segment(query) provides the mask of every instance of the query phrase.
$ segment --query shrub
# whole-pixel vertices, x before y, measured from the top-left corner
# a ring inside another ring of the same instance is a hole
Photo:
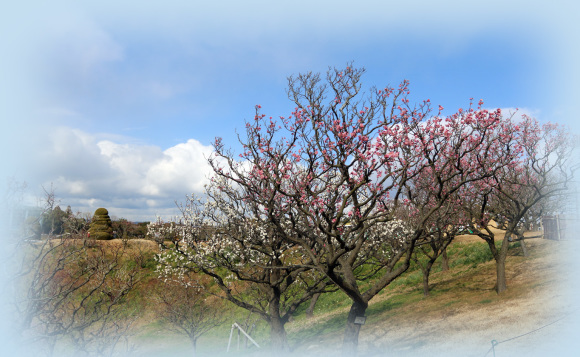
[[[98,208],[95,212],[90,225],[89,230],[90,238],[98,240],[109,240],[113,238],[112,222],[107,210],[104,208]]]

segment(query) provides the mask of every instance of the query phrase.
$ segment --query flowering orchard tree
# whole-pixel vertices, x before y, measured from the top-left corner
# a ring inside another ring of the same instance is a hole
[[[493,176],[495,170],[512,163],[515,155],[504,151],[503,141],[511,139],[502,135],[502,112],[470,108],[448,117],[441,117],[442,107],[434,114],[429,99],[414,107],[409,104],[408,82],[404,82],[397,88],[372,89],[366,94],[362,92],[360,79],[365,70],[348,67],[344,70],[330,69],[324,82],[319,74],[308,73],[289,78],[288,96],[297,106],[291,116],[275,119],[263,115],[257,105],[255,119],[246,123],[246,137],[240,139],[244,149],[238,156],[227,149],[218,138],[215,144],[215,155],[208,159],[216,175],[236,186],[244,194],[236,198],[244,202],[252,202],[257,211],[255,215],[284,242],[300,249],[300,255],[308,259],[307,266],[325,275],[352,300],[344,336],[343,351],[345,355],[356,355],[360,327],[357,317],[364,316],[370,300],[408,268],[416,240],[422,236],[429,218],[465,184]],[[408,209],[413,225],[405,230],[393,229],[400,208]],[[359,284],[366,279],[364,287]]]
[[[243,197],[248,194],[240,188],[233,188],[223,177],[216,177],[206,189],[206,198],[202,200],[191,196],[182,207],[182,216],[179,224],[166,224],[160,221],[149,226],[150,234],[176,237],[173,246],[162,244],[163,252],[158,256],[160,276],[171,279],[177,274],[185,277],[192,271],[211,277],[220,291],[217,295],[262,317],[270,326],[272,350],[287,351],[288,345],[284,326],[298,307],[316,294],[335,289],[322,274],[310,268],[313,264],[309,256],[302,255],[289,241],[284,239],[276,226],[265,220],[264,207]]]
[[[483,229],[476,229],[479,236],[488,244],[496,262],[496,292],[501,293],[507,289],[505,271],[505,264],[510,240],[524,240],[524,224],[526,216],[545,201],[564,192],[573,177],[574,169],[572,154],[575,148],[574,139],[565,129],[557,125],[549,123],[541,125],[534,119],[524,115],[520,122],[510,122],[505,128],[513,133],[513,139],[505,144],[505,150],[515,150],[521,153],[516,164],[496,170],[493,177],[475,183],[470,187],[472,199],[466,202],[466,209],[471,214],[474,230],[476,222]],[[491,219],[499,223],[505,231],[499,249],[496,245],[497,235],[487,226]]]
[[[509,131],[508,119],[503,118],[500,110],[491,111],[483,110],[481,100],[476,110],[472,108],[473,104],[466,110],[460,110],[455,114],[443,119],[436,117],[425,122],[413,132],[414,136],[421,139],[422,152],[426,162],[426,166],[422,173],[408,180],[406,186],[412,188],[408,191],[407,210],[399,216],[409,225],[423,229],[420,235],[417,239],[413,259],[422,269],[423,277],[423,292],[426,297],[429,293],[429,277],[433,265],[440,255],[445,255],[446,249],[455,236],[466,232],[471,222],[471,216],[465,213],[463,204],[465,197],[471,195],[469,188],[472,184],[490,179],[498,169],[513,167],[519,155],[518,151],[512,150],[506,145],[514,138],[513,132]]]
[[[436,213],[432,215],[426,223],[425,228],[421,236],[417,240],[413,258],[415,262],[421,269],[423,276],[423,292],[424,296],[428,296],[430,292],[429,279],[432,268],[437,259],[441,256],[445,259],[446,255],[446,250],[457,235],[467,234],[471,231],[468,228],[468,217],[462,209],[462,207],[450,202],[446,202]]]

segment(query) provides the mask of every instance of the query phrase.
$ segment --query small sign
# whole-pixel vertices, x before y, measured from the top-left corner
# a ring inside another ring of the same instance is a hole
[[[356,318],[355,316],[354,324],[363,325],[365,324],[366,320],[366,316],[357,316]]]

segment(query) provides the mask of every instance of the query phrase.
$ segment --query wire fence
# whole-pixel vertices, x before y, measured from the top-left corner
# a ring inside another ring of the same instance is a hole
[[[486,353],[484,356],[485,357],[491,352],[493,352],[493,356],[495,357],[496,355],[495,351],[495,347],[501,344],[518,339],[536,332],[550,326],[555,324],[560,321],[564,320],[568,318],[578,311],[579,310],[574,310],[573,312],[562,317],[558,319],[546,324],[535,329],[514,337],[500,341],[492,340],[491,342],[492,346],[491,347]]]

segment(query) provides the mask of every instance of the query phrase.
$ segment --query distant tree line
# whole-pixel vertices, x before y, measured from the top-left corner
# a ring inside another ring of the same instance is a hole
[[[92,214],[86,213],[74,213],[69,205],[64,211],[57,205],[53,208],[43,211],[40,217],[29,217],[27,224],[27,229],[30,230],[33,236],[39,239],[43,235],[48,235],[57,236],[65,234],[70,234],[74,232],[88,232],[93,218]],[[132,222],[124,218],[120,218],[112,217],[110,224],[112,238],[133,239],[145,239],[147,232],[147,227],[150,222]]]

